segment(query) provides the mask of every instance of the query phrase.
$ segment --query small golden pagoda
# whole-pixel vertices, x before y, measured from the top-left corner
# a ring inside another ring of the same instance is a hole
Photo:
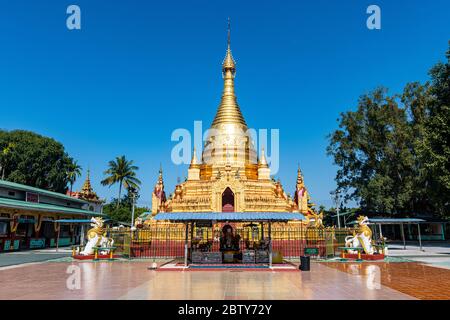
[[[92,203],[103,203],[104,201],[100,199],[96,193],[93,190],[90,179],[90,170],[88,170],[87,173],[86,179],[81,189],[78,193],[78,198],[85,200]]]
[[[191,163],[189,167],[187,180],[176,185],[173,195],[166,199],[164,189],[162,170],[159,171],[159,176],[152,195],[152,214],[163,212],[295,212],[308,213],[308,192],[304,184],[302,172],[298,168],[296,189],[294,199],[287,195],[280,181],[276,181],[271,178],[271,171],[266,159],[265,150],[261,148],[261,153],[258,158],[253,140],[247,133],[248,127],[237,102],[234,83],[236,72],[236,63],[232,55],[230,40],[230,28],[228,28],[228,37],[226,54],[222,66],[222,73],[224,81],[224,87],[220,103],[206,140],[200,160],[197,156],[197,152],[194,147]]]

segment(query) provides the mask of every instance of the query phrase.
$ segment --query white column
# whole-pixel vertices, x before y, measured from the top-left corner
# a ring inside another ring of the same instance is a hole
[[[271,229],[271,222],[269,222],[268,232],[269,238],[269,267],[272,268],[272,246]]]
[[[423,251],[422,249],[421,234],[420,228],[420,224],[419,223],[417,224],[418,230],[418,238],[419,242],[420,250]]]
[[[401,230],[401,234],[404,246],[404,250],[406,250],[406,245],[404,232],[404,228],[403,224],[400,224]]]

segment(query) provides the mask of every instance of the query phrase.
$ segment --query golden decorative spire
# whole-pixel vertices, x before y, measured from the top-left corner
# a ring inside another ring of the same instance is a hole
[[[90,171],[88,168],[87,173],[86,179],[82,187],[81,191],[84,192],[92,192],[92,188],[90,180]]]
[[[162,165],[160,162],[160,166],[158,180],[158,184],[163,184],[163,176]]]
[[[163,176],[162,165],[160,164],[159,174],[158,176],[158,180],[156,184],[154,189],[154,193],[159,197],[157,198],[162,198],[162,197],[164,193],[164,187]]]
[[[88,168],[86,179],[79,194],[80,198],[93,202],[99,202],[100,200],[98,196],[93,190],[90,180],[90,171]]]
[[[194,146],[193,150],[193,154],[190,165],[189,169],[190,168],[198,168],[200,165],[198,161],[197,155],[196,153],[196,149]]]
[[[162,212],[164,211],[164,207],[166,200],[166,195],[165,195],[163,179],[162,165],[160,164],[159,174],[157,183],[155,185],[152,196],[152,215],[154,215],[158,212]]]
[[[304,183],[303,176],[302,172],[299,165],[298,164],[297,177],[297,186],[303,186]]]
[[[265,150],[263,146],[261,149],[261,154],[260,158],[258,162],[258,167],[260,168],[265,167],[263,168],[268,168],[268,164],[265,156]]]
[[[234,89],[234,81],[236,70],[236,65],[231,52],[230,37],[231,30],[230,19],[228,19],[228,31],[227,50],[225,58],[222,65],[222,70],[224,81],[224,87],[220,104],[211,127],[217,127],[222,124],[236,124],[240,125],[244,129],[248,128],[239,107],[237,101]]]

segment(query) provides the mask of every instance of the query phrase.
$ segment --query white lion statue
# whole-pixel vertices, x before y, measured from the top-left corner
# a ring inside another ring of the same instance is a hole
[[[114,240],[110,238],[106,237],[106,233],[103,228],[104,222],[101,217],[92,217],[91,220],[91,224],[92,228],[87,232],[87,237],[88,241],[83,251],[80,252],[81,255],[90,255],[94,253],[94,247],[98,247],[109,248],[113,246]],[[105,250],[100,252],[102,254],[106,254],[107,252]]]
[[[369,220],[367,216],[358,216],[357,221],[359,226],[356,232],[353,236],[347,236],[345,239],[345,247],[358,248],[362,248],[366,254],[373,255],[374,253],[374,249],[372,243],[372,232],[368,224]],[[358,250],[347,250],[351,254],[356,254]]]

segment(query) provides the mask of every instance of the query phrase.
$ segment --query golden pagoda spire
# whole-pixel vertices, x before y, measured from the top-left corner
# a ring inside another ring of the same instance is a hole
[[[227,51],[222,66],[223,72],[225,72],[225,70],[229,69],[232,71],[233,77],[235,74],[235,67],[236,67],[234,58],[232,57],[231,48],[231,25],[230,18],[228,18],[228,24],[227,43]]]
[[[237,101],[234,89],[234,81],[236,70],[236,64],[231,52],[231,28],[230,19],[228,19],[227,51],[222,66],[222,71],[224,82],[224,87],[220,104],[211,127],[217,127],[222,124],[236,124],[240,125],[244,129],[248,128],[239,107]]]

